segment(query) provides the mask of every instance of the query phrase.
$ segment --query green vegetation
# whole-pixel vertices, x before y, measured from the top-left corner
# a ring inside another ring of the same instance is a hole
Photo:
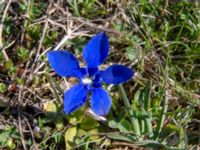
[[[143,0],[138,1],[126,0],[117,1],[111,0],[70,0],[57,2],[42,0],[20,0],[16,1],[2,0],[0,4],[0,101],[0,149],[65,149],[87,149],[91,150],[102,149],[128,149],[146,147],[153,149],[197,149],[200,144],[200,51],[200,3],[184,1],[177,2],[157,0],[153,1]],[[78,82],[73,78],[64,79],[58,76],[51,70],[47,61],[46,52],[55,48],[69,50],[79,58],[82,63],[81,56],[82,49],[85,44],[92,36],[101,31],[105,31],[109,37],[110,47],[110,54],[102,68],[117,63],[128,66],[136,71],[134,78],[123,85],[117,86],[110,86],[104,85],[112,98],[112,108],[105,120],[93,117],[87,110],[85,106],[71,115],[65,115],[62,110],[63,106],[63,92]]]

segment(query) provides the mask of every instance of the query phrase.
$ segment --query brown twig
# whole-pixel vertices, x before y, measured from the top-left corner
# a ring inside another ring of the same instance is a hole
[[[19,105],[18,106],[18,127],[19,131],[22,144],[22,145],[24,149],[25,150],[27,150],[27,148],[24,137],[22,130],[21,123],[21,111]],[[22,91],[22,85],[19,91],[18,99],[18,103],[20,103]]]
[[[27,1],[29,2],[25,5],[27,5],[27,10],[25,16],[26,17],[24,23],[22,30],[21,39],[20,43],[21,42],[22,43],[24,39],[25,31],[27,30],[25,30],[27,26],[29,17],[30,5],[30,0]]]
[[[2,48],[2,52],[7,62],[9,59],[9,58],[6,52],[5,51],[4,47],[3,49],[3,43],[2,45],[3,41],[2,43],[3,39],[2,41],[3,26],[5,18],[6,15],[12,0],[9,0],[6,6],[1,20],[0,21],[0,51]]]
[[[33,132],[33,131],[30,124],[28,120],[25,116],[22,115],[23,118],[26,122],[31,134],[33,142],[33,144],[36,144],[35,138]]]

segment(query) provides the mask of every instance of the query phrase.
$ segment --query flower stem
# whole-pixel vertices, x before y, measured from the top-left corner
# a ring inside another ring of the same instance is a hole
[[[51,79],[47,73],[45,73],[45,76],[46,78],[50,84],[50,85],[52,88],[57,100],[62,104],[63,103],[62,100],[59,95]]]
[[[142,136],[141,135],[138,119],[136,118],[135,117],[133,111],[132,112],[131,106],[128,99],[127,95],[124,89],[122,84],[119,84],[119,91],[122,97],[123,102],[128,111],[130,119],[131,122],[136,135],[138,136]]]

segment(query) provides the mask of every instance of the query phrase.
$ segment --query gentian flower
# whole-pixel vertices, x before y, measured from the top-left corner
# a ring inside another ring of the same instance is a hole
[[[48,52],[47,54],[50,65],[57,74],[62,77],[75,77],[79,79],[79,83],[71,88],[65,92],[64,97],[64,111],[67,115],[71,113],[82,106],[82,105],[86,103],[88,93],[91,93],[90,102],[91,107],[95,114],[100,116],[108,114],[109,110],[111,106],[111,99],[106,91],[102,87],[102,82],[105,82],[107,84],[119,84],[124,82],[130,79],[133,75],[133,71],[126,67],[122,65],[116,65],[118,64],[113,65],[102,71],[98,69],[98,66],[102,64],[105,60],[108,55],[109,51],[109,44],[107,35],[103,32],[100,33],[93,37],[86,45],[83,50],[83,57],[86,64],[85,68],[80,67],[77,59],[70,52],[65,50],[53,51]]]

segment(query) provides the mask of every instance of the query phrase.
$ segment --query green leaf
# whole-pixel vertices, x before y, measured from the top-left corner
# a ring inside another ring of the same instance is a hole
[[[81,137],[86,135],[87,131],[84,130],[79,128],[77,134],[78,137]]]
[[[122,135],[118,133],[113,133],[115,134],[108,134],[107,136],[112,139],[116,140],[120,140],[130,142],[136,141],[137,138],[132,135],[126,134],[128,135]]]
[[[178,146],[180,149],[185,149],[186,148],[185,137],[185,133],[183,128],[180,128],[179,136],[180,140],[180,142]]]
[[[4,83],[0,83],[0,93],[4,93],[6,90],[6,85]],[[2,104],[4,103],[1,103],[2,102],[4,101],[1,101],[1,98],[0,100],[0,107],[1,105]]]
[[[122,132],[130,132],[132,129],[131,125],[128,121],[124,119],[124,120],[121,121],[119,126],[119,130]]]
[[[108,126],[111,128],[118,128],[118,124],[120,124],[114,120],[112,120],[108,122]]]
[[[13,61],[11,60],[9,60],[5,62],[5,66],[6,70],[11,70],[9,69],[14,67]]]
[[[178,127],[172,124],[168,124],[166,128],[166,129],[175,131],[180,132],[181,129]]]
[[[8,138],[7,142],[6,143],[7,146],[9,150],[15,149],[16,147],[16,146],[12,138]]]
[[[140,107],[141,107],[140,104],[140,100],[142,93],[143,92],[141,88],[139,88],[136,92],[134,96],[134,99],[132,101],[132,106],[131,104],[132,107],[136,112],[139,111]]]
[[[146,86],[145,85],[144,94],[144,108],[147,113],[149,112],[150,102],[151,87],[152,85],[151,80],[150,82],[149,80]]]
[[[33,26],[29,26],[27,29],[27,33],[29,33],[25,36],[28,36],[26,38],[31,40],[35,40],[36,41],[37,39],[38,41],[41,35],[40,26],[39,25],[35,25]]]
[[[129,60],[134,61],[138,56],[138,50],[132,47],[128,47],[127,49],[126,47],[126,54],[129,59]]]
[[[57,118],[58,109],[59,109],[57,104],[53,101],[51,101],[46,103],[45,102],[43,109],[44,107],[44,109],[46,113],[47,117],[51,118],[54,117],[52,118]]]
[[[91,141],[92,140],[96,140],[100,138],[98,135],[99,132],[98,129],[93,129],[91,130],[90,130],[87,132],[90,136]]]
[[[29,57],[29,52],[26,48],[22,47],[20,47],[17,51],[17,55],[22,61],[26,61]]]
[[[115,120],[113,120],[109,121],[108,125],[110,126],[108,127],[119,129],[120,132],[125,132],[126,133],[131,131],[132,129],[131,125],[127,120],[123,119],[124,120],[120,120],[120,122],[118,122]]]
[[[68,118],[70,124],[75,125],[79,124],[80,123],[84,120],[85,116],[83,115],[84,111],[84,107],[80,109],[79,109],[70,115],[66,117]]]
[[[12,144],[15,144],[11,142],[12,137],[13,138],[18,139],[20,138],[15,127],[11,128],[13,127],[8,127],[10,128],[4,129],[5,130],[1,131],[0,136],[0,145],[5,146],[5,145],[13,147],[14,145]]]
[[[60,130],[64,128],[64,121],[62,116],[58,116],[55,121],[55,125],[57,130]]]
[[[81,123],[80,124],[80,128],[84,130],[88,130],[93,129],[99,126],[99,123],[97,121],[90,117],[85,117]]]
[[[67,149],[72,149],[75,145],[74,141],[77,134],[77,130],[78,132],[77,127],[71,127],[67,129],[65,133],[65,139],[66,149],[69,150]]]

